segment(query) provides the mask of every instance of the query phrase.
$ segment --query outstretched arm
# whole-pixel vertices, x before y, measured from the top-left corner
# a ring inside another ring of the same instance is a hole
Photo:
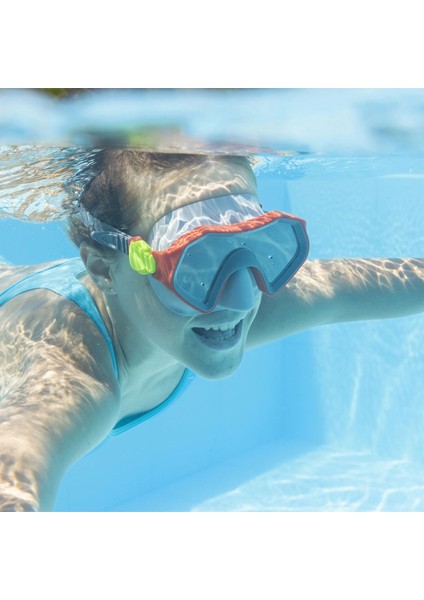
[[[105,343],[89,319],[78,314],[79,309],[66,300],[51,305],[38,292],[30,294],[34,313],[25,319],[24,298],[17,298],[2,308],[3,323],[0,327],[1,340],[0,353],[1,376],[0,387],[0,511],[20,511],[51,510],[59,483],[67,468],[101,441],[112,428],[118,409],[118,398],[112,369],[108,369],[108,351]],[[51,320],[45,320],[46,310]]]
[[[307,261],[296,275],[280,293],[273,297],[264,296],[256,318],[249,333],[248,347],[254,347],[316,326],[340,322],[401,317],[424,311],[424,259],[338,259]]]

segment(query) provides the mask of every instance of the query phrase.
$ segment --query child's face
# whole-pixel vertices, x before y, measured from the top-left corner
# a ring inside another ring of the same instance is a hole
[[[231,374],[238,366],[243,356],[247,334],[259,307],[261,295],[256,293],[253,301],[243,310],[233,308],[230,303],[223,305],[218,304],[214,311],[208,314],[196,313],[190,316],[183,316],[170,310],[158,299],[151,286],[148,277],[140,275],[131,269],[124,256],[116,275],[121,306],[129,316],[132,328],[140,332],[139,341],[149,346],[152,352],[157,351],[166,353],[200,375],[209,378],[220,378]],[[128,191],[138,203],[141,216],[130,230],[130,235],[146,237],[154,223],[164,215],[181,206],[213,197],[236,193],[257,194],[255,176],[248,165],[236,161],[210,159],[207,163],[191,168],[183,173],[175,173],[150,179],[149,186],[152,195],[148,198],[141,196],[140,189],[141,183],[134,178]],[[204,330],[212,327],[231,330],[235,327],[235,334],[231,336],[224,331],[215,334],[201,335]]]

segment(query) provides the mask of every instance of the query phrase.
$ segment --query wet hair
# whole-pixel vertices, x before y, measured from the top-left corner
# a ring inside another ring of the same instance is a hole
[[[95,160],[94,171],[95,175],[85,188],[79,199],[79,203],[95,217],[108,224],[126,233],[131,229],[131,225],[137,218],[136,209],[128,192],[128,182],[136,178],[145,177],[147,189],[150,174],[156,173],[184,170],[204,164],[211,156],[207,154],[159,153],[141,151],[132,149],[105,149],[98,152]],[[76,216],[71,214],[67,222],[67,235],[78,248],[82,243],[95,247],[103,253],[113,255],[114,251],[101,246],[91,238],[89,228]],[[244,157],[222,156],[222,160],[229,159],[245,164],[249,164],[248,159]]]

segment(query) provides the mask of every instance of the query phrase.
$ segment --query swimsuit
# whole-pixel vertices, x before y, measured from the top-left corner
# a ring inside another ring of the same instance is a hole
[[[80,258],[73,258],[34,273],[19,281],[0,293],[0,307],[19,294],[36,289],[47,289],[67,298],[77,304],[94,322],[106,340],[111,356],[115,375],[118,379],[117,362],[112,340],[100,314],[87,288],[79,281],[79,277],[86,274],[85,268]],[[146,412],[137,415],[126,417],[119,421],[111,431],[111,435],[116,435],[124,432],[153,416],[171,404],[188,386],[193,381],[195,374],[186,368],[180,381],[168,398],[156,407]]]

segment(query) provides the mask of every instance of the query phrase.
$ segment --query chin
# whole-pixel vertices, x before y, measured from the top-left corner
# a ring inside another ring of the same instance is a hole
[[[243,352],[235,356],[227,357],[218,357],[218,360],[196,361],[196,364],[188,367],[200,376],[206,379],[213,380],[217,380],[226,378],[232,375],[236,371],[240,364],[243,356]]]

